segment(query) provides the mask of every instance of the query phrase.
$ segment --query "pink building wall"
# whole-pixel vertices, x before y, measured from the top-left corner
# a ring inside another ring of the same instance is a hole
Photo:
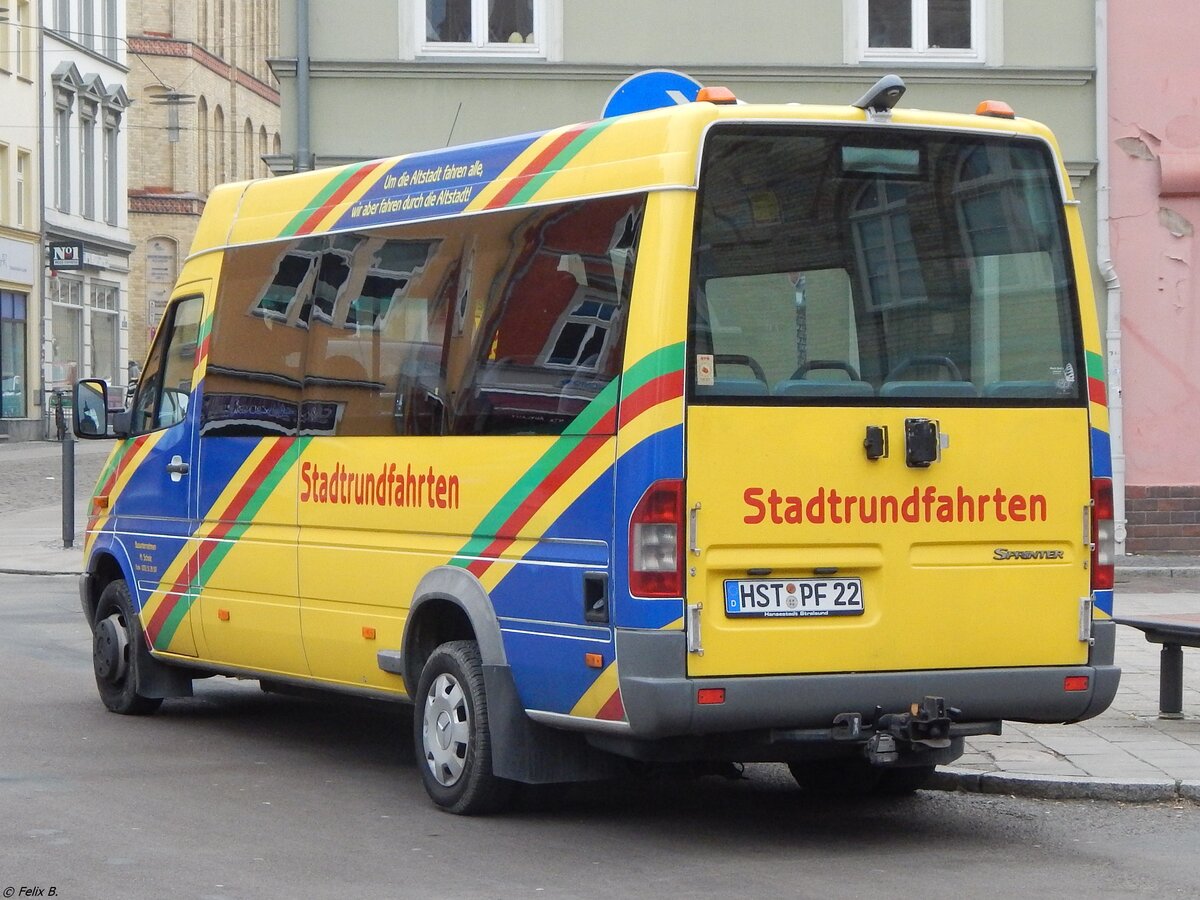
[[[1122,287],[1122,370],[1131,552],[1200,549],[1200,337],[1200,256],[1197,244],[1200,227],[1200,4],[1193,0],[1109,0],[1109,137],[1112,258]]]

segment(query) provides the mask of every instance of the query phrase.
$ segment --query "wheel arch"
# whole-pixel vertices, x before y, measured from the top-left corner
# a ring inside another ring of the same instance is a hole
[[[508,666],[498,620],[487,590],[474,575],[461,568],[442,566],[427,573],[417,585],[410,606],[401,645],[402,675],[408,695],[414,696],[425,663],[436,648],[446,642],[456,640],[473,640],[478,644],[482,665],[487,666]]]
[[[137,588],[129,574],[128,560],[123,548],[117,542],[113,541],[93,549],[89,558],[86,570],[81,579],[80,592],[84,615],[90,627],[94,625],[96,609],[101,595],[107,586],[115,580],[124,580],[129,585],[131,601],[135,608],[134,613],[140,613],[140,605]]]

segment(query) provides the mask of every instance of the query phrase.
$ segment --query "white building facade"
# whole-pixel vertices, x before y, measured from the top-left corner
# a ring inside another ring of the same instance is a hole
[[[0,142],[0,390],[0,437],[27,438],[40,436],[39,352],[41,279],[41,229],[39,171],[40,88],[38,81],[38,3],[34,0],[7,0],[0,15]]]
[[[43,4],[43,117],[44,227],[48,251],[42,313],[44,338],[41,352],[44,391],[68,390],[77,378],[100,377],[119,388],[128,382],[128,312],[131,245],[127,203],[128,107],[124,0],[52,0]]]

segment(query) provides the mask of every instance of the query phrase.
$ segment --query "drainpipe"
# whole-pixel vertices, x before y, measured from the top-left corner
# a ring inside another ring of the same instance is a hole
[[[297,64],[296,68],[297,88],[297,122],[296,171],[307,171],[313,168],[310,147],[310,88],[309,5],[308,0],[297,0],[296,12],[297,16]]]
[[[1108,0],[1096,0],[1096,130],[1098,165],[1097,210],[1097,265],[1104,279],[1106,295],[1106,339],[1109,413],[1112,454],[1116,555],[1124,555],[1127,532],[1126,503],[1126,460],[1124,450],[1121,348],[1122,341],[1121,318],[1121,287],[1111,256],[1110,225],[1110,161],[1108,119]]]

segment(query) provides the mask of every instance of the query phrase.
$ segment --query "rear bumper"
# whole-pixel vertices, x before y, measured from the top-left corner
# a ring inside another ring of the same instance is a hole
[[[874,721],[880,713],[902,712],[927,696],[940,697],[959,712],[955,721],[966,723],[1004,720],[1055,723],[1080,721],[1099,714],[1114,700],[1121,670],[1093,653],[1094,664],[1071,666],[824,674],[693,679],[686,677],[686,647],[683,633],[618,630],[617,639],[621,695],[632,738],[653,739],[766,729],[828,728],[838,714],[859,713],[866,722]],[[726,697],[722,704],[698,705],[695,695],[698,687],[724,687]],[[1064,677],[1088,676],[1089,690],[1065,692]]]

